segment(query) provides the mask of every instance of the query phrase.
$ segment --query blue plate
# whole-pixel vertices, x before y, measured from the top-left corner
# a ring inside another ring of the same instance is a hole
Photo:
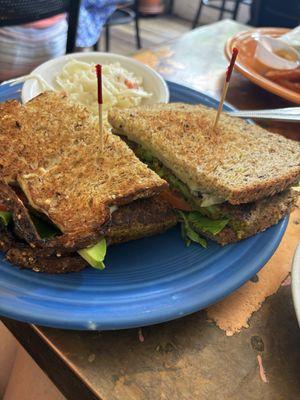
[[[288,217],[266,231],[239,243],[222,247],[210,241],[207,250],[193,244],[188,249],[181,240],[179,228],[175,228],[161,235],[111,247],[106,258],[106,270],[100,272],[88,267],[82,272],[63,275],[47,275],[19,269],[10,265],[0,256],[0,314],[15,319],[47,326],[70,329],[92,330],[96,329],[103,330],[129,328],[158,323],[177,318],[202,309],[218,301],[239,287],[261,269],[277,248],[286,229]],[[171,101],[178,101],[203,104],[216,107],[217,101],[205,95],[185,87],[170,82]],[[0,101],[18,97],[20,87],[12,89],[2,86],[0,90]]]

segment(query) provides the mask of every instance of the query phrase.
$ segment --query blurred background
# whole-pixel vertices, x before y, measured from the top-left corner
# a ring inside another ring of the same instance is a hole
[[[300,22],[300,0],[294,0],[183,0],[138,0],[138,8],[140,32],[143,47],[150,47],[163,41],[177,37],[191,29],[218,21],[224,19],[233,19],[239,22],[256,26],[296,27]],[[128,54],[133,51],[133,46],[135,42],[135,36],[134,23],[119,25],[114,26],[111,30],[111,51],[123,54]],[[102,49],[105,49],[105,34],[103,34],[100,41]]]
[[[138,49],[152,46],[175,38],[195,28],[216,22],[223,19],[232,19],[241,23],[257,26],[296,27],[300,21],[300,0],[134,0],[53,0],[49,1],[37,0],[0,0],[0,81],[27,74],[38,65],[47,60],[67,52],[93,50],[109,51],[125,55],[129,55]]]

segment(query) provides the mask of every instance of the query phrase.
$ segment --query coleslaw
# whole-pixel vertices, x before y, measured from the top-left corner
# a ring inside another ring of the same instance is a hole
[[[125,108],[139,105],[143,99],[151,96],[152,94],[145,91],[141,77],[136,76],[131,72],[122,67],[119,63],[102,65],[102,76],[103,108],[104,111],[111,107]],[[56,77],[56,81],[60,88],[66,92],[72,101],[79,103],[87,107],[92,113],[96,115],[98,111],[97,100],[97,81],[95,71],[95,65],[75,60],[72,60],[65,64],[60,74]]]

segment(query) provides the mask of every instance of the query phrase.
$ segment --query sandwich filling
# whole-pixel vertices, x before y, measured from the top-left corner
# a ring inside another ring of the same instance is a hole
[[[201,246],[206,247],[206,241],[198,234],[201,233],[208,237],[218,237],[218,241],[223,244],[228,242],[242,239],[255,233],[253,230],[258,221],[259,226],[261,219],[261,229],[266,229],[267,222],[270,218],[269,209],[272,209],[272,220],[273,224],[278,222],[293,206],[295,201],[295,196],[289,188],[281,193],[259,201],[240,205],[232,205],[225,201],[214,196],[193,191],[159,160],[139,144],[130,141],[126,138],[127,144],[132,148],[136,155],[162,178],[166,180],[169,184],[170,189],[164,192],[165,199],[177,210],[179,219],[182,223],[182,235],[188,245],[192,242],[198,242]]]
[[[28,268],[38,272],[57,273],[72,272],[81,270],[88,264],[98,269],[104,269],[103,261],[106,251],[106,246],[138,239],[142,237],[155,235],[163,232],[176,225],[178,219],[175,212],[167,201],[160,194],[152,197],[144,199],[140,199],[120,207],[111,207],[111,222],[105,235],[105,239],[103,239],[94,245],[84,249],[65,252],[57,249],[54,254],[48,252],[44,249],[29,245],[24,237],[18,235],[17,223],[12,213],[6,210],[3,205],[0,209],[0,251],[4,252],[8,261],[22,268]],[[35,210],[29,209],[30,219],[34,225],[35,229],[42,240],[52,240],[60,237],[61,231],[44,215],[37,213]]]
[[[276,224],[295,207],[297,197],[291,187],[300,178],[299,144],[239,119],[223,115],[219,123],[216,136],[211,132],[210,127],[216,115],[216,111],[204,106],[179,103],[172,103],[138,107],[134,109],[110,110],[108,120],[116,134],[128,138],[133,144],[132,148],[138,157],[168,182],[171,191],[168,195],[175,209],[180,210],[179,216],[186,230],[199,242],[198,236],[192,234],[191,230],[198,232],[222,244],[232,243],[256,234]],[[219,234],[210,230],[207,219],[219,222]]]
[[[126,141],[138,157],[144,162],[162,178],[168,182],[170,187],[170,191],[164,191],[165,199],[170,202],[173,207],[178,210],[179,219],[182,223],[182,235],[187,245],[190,245],[192,241],[198,243],[202,246],[207,247],[206,240],[201,237],[198,232],[206,232],[215,235],[220,233],[230,221],[225,214],[223,214],[216,204],[224,203],[224,199],[208,194],[202,194],[199,192],[191,191],[189,187],[176,176],[156,158],[149,151],[145,149],[139,144],[134,143],[126,139]]]
[[[91,267],[102,270],[105,268],[104,261],[107,247],[105,238],[104,238],[94,245],[84,249],[78,250],[78,253]],[[40,217],[35,213],[30,213],[30,216],[39,235],[43,239],[51,238],[61,234],[60,230],[54,225],[50,221],[46,221],[44,217]],[[0,213],[0,221],[7,229],[12,223],[12,212],[2,210]]]

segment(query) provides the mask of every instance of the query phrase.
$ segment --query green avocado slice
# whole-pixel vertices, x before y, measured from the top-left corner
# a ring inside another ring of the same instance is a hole
[[[103,263],[106,253],[106,243],[105,239],[103,239],[93,246],[78,251],[78,254],[84,259],[94,268],[102,270],[105,268],[104,261]],[[38,217],[32,215],[31,217],[38,232],[42,238],[49,238],[54,236],[60,232],[57,227],[50,223],[45,221]]]
[[[102,270],[106,267],[105,266],[103,262],[106,254],[107,244],[106,246],[106,241],[107,240],[103,239],[102,240],[93,246],[88,248],[84,249],[78,251],[79,255],[84,259],[94,268]]]

